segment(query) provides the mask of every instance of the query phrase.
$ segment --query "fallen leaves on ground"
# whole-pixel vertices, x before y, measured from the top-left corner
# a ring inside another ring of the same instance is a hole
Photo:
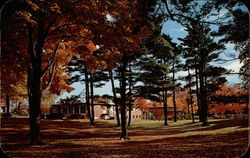
[[[115,125],[114,121],[97,121],[95,126],[90,126],[87,120],[41,120],[41,134],[44,145],[31,146],[27,145],[29,141],[29,123],[28,119],[22,118],[1,119],[1,145],[6,154],[11,157],[20,157],[39,158],[50,157],[71,158],[98,157],[105,158],[130,157],[137,158],[172,157],[176,158],[181,157],[189,158],[200,157],[233,157],[231,158],[239,157],[246,151],[248,144],[248,133],[249,129],[247,120],[211,120],[209,127],[201,127],[201,123],[193,123],[189,120],[180,121],[176,123],[172,123],[168,126],[163,126],[163,122],[159,121],[134,121],[132,127],[129,127],[129,132],[130,140],[119,140],[120,132],[120,128]]]

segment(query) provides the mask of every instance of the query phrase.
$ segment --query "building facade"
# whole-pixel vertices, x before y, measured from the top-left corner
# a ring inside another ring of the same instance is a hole
[[[162,120],[164,119],[164,107],[150,107],[149,106],[148,111],[153,114],[151,118],[149,119],[153,119]],[[174,107],[167,107],[167,115],[168,119],[171,119],[172,120],[174,116]],[[176,111],[177,113],[177,118],[180,119],[185,119],[186,115],[187,114],[183,111],[181,111],[177,109]]]
[[[51,110],[50,108],[50,113],[60,113],[67,117],[73,114],[81,114],[82,116],[82,118],[88,118],[87,105],[86,103],[76,103],[74,104],[56,104],[52,105]],[[112,119],[116,119],[116,114],[115,105],[113,104],[99,103],[95,103],[94,106],[94,111],[95,119],[106,119],[104,120]],[[139,120],[148,118],[143,111],[136,107],[133,107],[131,113],[131,119],[134,120]],[[128,115],[128,110],[127,113]]]

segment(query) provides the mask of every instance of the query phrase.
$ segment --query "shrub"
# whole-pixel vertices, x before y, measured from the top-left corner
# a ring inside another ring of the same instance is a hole
[[[62,119],[64,116],[64,114],[60,113],[50,113],[52,114],[48,114],[46,115],[47,119]]]
[[[81,119],[82,117],[82,115],[80,114],[72,114],[68,116],[68,119]]]
[[[3,113],[0,115],[4,118],[8,118],[12,116],[11,115],[9,112],[9,114],[7,113]]]

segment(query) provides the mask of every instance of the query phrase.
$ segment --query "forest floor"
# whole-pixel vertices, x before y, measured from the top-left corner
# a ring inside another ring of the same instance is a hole
[[[30,158],[106,158],[119,158],[117,157],[134,158],[185,158],[208,157],[217,158],[233,157],[231,158],[239,157],[247,150],[249,134],[248,120],[239,119],[233,120],[209,120],[211,126],[202,127],[200,122],[192,123],[190,119],[176,122],[169,121],[169,126],[163,126],[163,121],[133,121],[131,127],[129,127],[128,132],[131,139],[127,140],[119,140],[120,130],[116,125],[114,120],[104,121],[96,121],[96,125],[92,126],[85,120],[41,120],[41,132],[42,140],[44,144],[40,146],[39,145],[29,146],[29,138],[28,134],[29,130],[29,122],[27,118],[11,118],[7,119],[1,118],[1,146],[4,151],[9,157]]]

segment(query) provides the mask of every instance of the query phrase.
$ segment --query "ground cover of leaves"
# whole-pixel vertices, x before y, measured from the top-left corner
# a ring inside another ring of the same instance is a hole
[[[200,122],[193,123],[189,120],[174,122],[170,121],[169,126],[163,126],[163,121],[134,121],[128,130],[131,140],[119,140],[120,132],[120,128],[115,126],[115,121],[96,121],[96,125],[93,126],[89,125],[88,120],[41,120],[41,132],[43,145],[29,146],[29,120],[26,118],[1,118],[1,146],[4,151],[9,157],[28,158],[104,158],[115,158],[119,157],[138,158],[185,158],[208,157],[218,158],[233,157],[231,158],[240,157],[247,149],[248,145],[249,133],[248,120],[241,119],[229,120],[210,120],[210,126],[206,127],[202,127]]]

